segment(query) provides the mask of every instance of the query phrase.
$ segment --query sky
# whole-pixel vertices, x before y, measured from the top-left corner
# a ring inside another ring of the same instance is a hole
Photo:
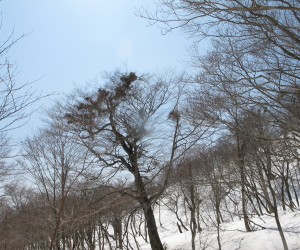
[[[16,63],[18,70],[17,81],[21,84],[27,82],[35,81],[34,88],[46,94],[52,93],[59,94],[68,94],[76,86],[83,86],[96,78],[100,79],[104,72],[111,72],[117,69],[123,69],[140,73],[152,73],[161,72],[169,68],[175,68],[180,71],[185,69],[188,58],[188,49],[191,41],[179,30],[163,35],[162,31],[158,25],[151,26],[146,20],[139,17],[135,14],[140,7],[155,10],[155,0],[50,0],[2,0],[0,4],[2,19],[2,26],[0,32],[0,41],[4,41],[7,36],[13,32],[15,39],[24,34],[27,35],[12,47],[7,55],[11,63]],[[19,132],[24,136],[29,133],[28,129],[36,126],[36,122],[30,122]],[[45,107],[50,102],[50,98],[45,98],[40,105]],[[36,113],[31,120],[36,121]]]

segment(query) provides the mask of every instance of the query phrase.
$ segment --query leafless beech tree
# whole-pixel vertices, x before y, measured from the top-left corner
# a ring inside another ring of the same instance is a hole
[[[240,81],[248,80],[248,84],[262,96],[261,103],[277,112],[276,118],[290,130],[298,133],[299,115],[297,109],[291,106],[299,106],[299,69],[300,47],[299,26],[300,18],[300,1],[290,1],[274,0],[270,1],[260,0],[251,0],[245,1],[233,0],[212,1],[200,0],[195,1],[183,0],[161,0],[156,13],[150,13],[141,11],[140,15],[150,20],[163,24],[167,31],[180,27],[193,34],[193,38],[197,40],[208,37],[221,43],[230,44],[227,48],[227,52],[236,63],[236,69],[240,74]],[[200,62],[196,58],[196,63]],[[225,45],[222,44],[219,49]]]
[[[66,117],[70,127],[82,142],[97,158],[103,168],[101,173],[107,176],[107,180],[115,184],[116,189],[138,201],[143,210],[147,226],[151,247],[156,250],[163,250],[163,245],[158,234],[152,206],[154,201],[161,195],[167,184],[169,175],[175,160],[196,142],[187,141],[192,136],[195,141],[200,127],[195,127],[189,131],[181,119],[178,102],[180,98],[181,87],[180,79],[166,77],[162,78],[146,75],[138,77],[135,73],[121,73],[117,72],[109,76],[107,86],[89,94],[81,94],[78,99],[70,103]]]
[[[83,179],[84,174],[88,175],[90,169],[93,164],[93,158],[90,158],[87,150],[83,146],[76,142],[68,132],[53,124],[52,126],[42,131],[30,139],[27,139],[24,145],[24,158],[21,163],[24,169],[29,173],[39,190],[42,197],[44,197],[49,210],[49,227],[51,231],[50,241],[48,245],[49,249],[60,249],[62,243],[62,249],[66,249],[66,237],[64,229],[68,221],[66,205],[69,196],[76,186]]]
[[[7,54],[10,48],[24,36],[21,36],[15,40],[13,32],[7,38],[0,41],[0,183],[2,185],[5,178],[12,168],[12,164],[10,165],[7,160],[12,157],[12,152],[13,144],[10,138],[9,132],[24,125],[29,118],[34,109],[33,109],[32,105],[38,101],[41,97],[32,88],[32,82],[25,83],[21,83],[16,82],[16,78],[17,70],[16,65],[12,64],[7,58]]]
[[[236,149],[237,162],[236,163],[239,168],[244,223],[247,231],[251,231],[250,222],[247,209],[247,203],[251,202],[251,198],[248,194],[247,163],[247,154],[249,147],[253,146],[256,141],[256,146],[261,148],[258,143],[265,140],[274,141],[279,138],[280,133],[274,133],[271,137],[264,133],[252,133],[250,126],[251,122],[245,122],[245,114],[249,113],[249,116],[252,116],[251,121],[257,121],[253,128],[258,126],[258,121],[263,124],[262,117],[267,115],[271,117],[268,111],[261,117],[254,110],[260,110],[260,97],[247,83],[248,79],[240,80],[239,75],[240,71],[233,70],[235,63],[230,61],[227,57],[227,54],[219,54],[216,50],[215,52],[208,55],[203,62],[203,72],[198,77],[200,85],[196,95],[194,95],[194,105],[191,114],[197,120],[197,116],[204,117],[209,121],[219,127],[223,134],[230,134],[236,143],[233,145]],[[275,208],[276,200],[274,196],[274,189],[271,183],[270,177],[267,173],[271,173],[271,164],[269,160],[268,169],[266,173],[270,178],[263,179],[267,182],[260,182],[262,186],[268,189],[273,195],[272,204],[268,197],[268,193],[266,190],[264,199],[268,202],[268,205],[275,214],[276,222],[284,245],[286,245],[285,239],[278,216],[277,208]],[[259,164],[256,169],[261,170]],[[224,63],[226,58],[228,64]],[[265,141],[264,146],[268,145]]]
[[[43,217],[45,211],[37,198],[37,195],[32,188],[24,188],[21,183],[14,183],[6,186],[1,202],[1,209],[0,218],[1,222],[0,227],[1,236],[0,245],[0,249],[23,249],[25,245],[29,249],[35,249],[38,245],[42,247],[45,246],[41,242],[46,240],[46,236],[44,233],[47,227],[45,221],[46,217]]]
[[[300,5],[298,1],[291,1],[273,0],[269,1],[263,0],[246,0],[248,1],[230,0],[213,1],[201,0],[192,1],[186,0],[160,0],[157,9],[155,13],[150,13],[145,10],[140,11],[141,16],[151,21],[165,25],[166,31],[181,27],[198,36],[208,36],[212,37],[229,36],[240,38],[249,38],[251,33],[255,39],[263,40],[271,42],[285,53],[298,58],[296,50],[299,54],[299,46],[294,47],[294,42],[299,43],[299,17]],[[233,28],[228,34],[228,28]]]

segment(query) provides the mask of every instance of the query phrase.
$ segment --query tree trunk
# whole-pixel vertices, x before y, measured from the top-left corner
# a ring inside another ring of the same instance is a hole
[[[267,204],[268,209],[270,213],[274,213],[274,207],[269,196],[269,194],[267,188],[267,184],[266,184],[262,169],[262,167],[263,163],[261,163],[257,160],[256,162],[258,173],[259,178],[262,191],[263,191],[264,198]]]
[[[150,203],[148,198],[146,196],[142,205],[143,207],[144,214],[147,225],[148,232],[151,248],[153,250],[164,250],[164,248],[162,244],[158,233],[155,219],[154,215],[153,210]]]
[[[114,235],[116,243],[116,245],[119,249],[123,249],[123,241],[122,234],[123,236],[122,229],[122,221],[121,217],[120,217],[116,215],[114,215],[113,224],[114,231]]]
[[[285,174],[283,181],[284,179],[284,182],[287,194],[289,201],[289,207],[292,211],[294,207],[295,209],[295,204],[294,204],[290,190],[289,181],[290,174],[289,173],[289,162],[287,162],[286,171],[286,176]]]
[[[151,204],[151,202],[147,194],[144,182],[137,168],[136,167],[136,171],[134,175],[135,179],[135,184],[139,194],[138,200],[143,209],[144,214],[147,226],[148,232],[151,248],[153,250],[164,250],[164,248],[158,233],[156,222]]]
[[[189,186],[191,198],[190,207],[189,205],[191,219],[190,223],[190,227],[192,236],[191,238],[192,250],[195,250],[195,241],[197,230],[196,210],[196,205],[195,198],[196,194],[195,193],[195,189],[192,171],[190,164],[188,169],[189,171],[189,180],[190,184]]]
[[[241,184],[242,208],[244,224],[247,232],[251,232],[250,224],[247,212],[246,203],[246,191],[245,187],[246,183],[245,164],[244,160],[245,150],[245,146],[243,142],[241,143],[238,139],[238,155],[240,172]]]
[[[279,218],[276,199],[276,194],[272,186],[271,179],[272,167],[272,163],[270,150],[268,147],[266,151],[267,163],[268,177],[267,179],[269,187],[273,200],[274,208],[274,212],[276,224],[281,238],[284,249],[284,250],[288,250],[288,247],[286,239],[282,229],[281,224]]]

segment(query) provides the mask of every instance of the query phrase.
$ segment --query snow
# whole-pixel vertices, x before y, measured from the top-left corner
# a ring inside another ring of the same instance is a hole
[[[220,235],[222,247],[222,250],[233,250],[237,249],[246,250],[281,250],[283,247],[274,217],[269,215],[265,215],[260,217],[251,218],[252,221],[266,228],[266,229],[255,228],[258,230],[252,232],[246,232],[242,220],[237,220],[233,222],[223,223],[221,224]],[[159,227],[160,235],[162,240],[166,245],[168,250],[192,250],[190,241],[191,235],[189,231],[186,231],[181,234],[179,232],[176,225],[177,219],[173,213],[167,210],[163,209],[160,216],[163,227]],[[288,245],[290,250],[300,250],[300,211],[298,210],[293,212],[286,212],[280,211],[280,219]],[[204,227],[202,232],[198,233],[196,239],[196,249],[202,249],[211,250],[218,249],[217,235],[217,231],[215,227]],[[149,243],[141,243],[141,249],[146,250],[151,250]],[[158,220],[158,211],[156,211],[157,222]]]

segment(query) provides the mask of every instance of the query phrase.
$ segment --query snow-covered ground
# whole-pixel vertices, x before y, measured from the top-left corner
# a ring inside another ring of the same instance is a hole
[[[266,228],[267,229],[260,229],[257,226],[257,231],[251,232],[245,232],[244,226],[242,220],[221,224],[220,236],[222,245],[222,250],[232,250],[236,249],[247,250],[279,250],[284,248],[276,225],[275,219],[269,215],[265,215],[260,217],[251,218],[252,221]],[[163,210],[160,216],[162,225],[159,229],[162,240],[166,245],[168,250],[191,250],[191,235],[189,231],[180,234],[176,225],[177,220],[175,216],[171,211]],[[293,212],[280,212],[280,219],[288,245],[290,250],[300,250],[300,211],[298,210]],[[209,250],[218,249],[217,235],[217,231],[215,227],[204,227],[202,232],[197,234],[196,241],[196,249],[200,250],[205,249]],[[144,250],[151,250],[150,245],[141,241],[140,249]],[[158,211],[157,214],[156,212],[158,222]]]

